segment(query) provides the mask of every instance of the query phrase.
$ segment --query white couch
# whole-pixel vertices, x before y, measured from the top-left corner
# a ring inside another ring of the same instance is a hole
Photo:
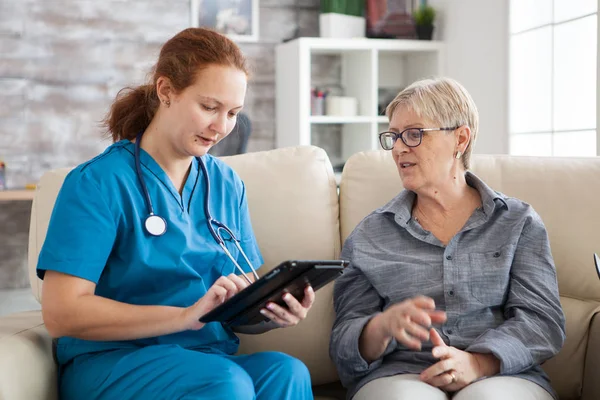
[[[543,218],[549,232],[558,273],[561,300],[567,317],[567,341],[559,355],[544,365],[561,399],[600,400],[600,284],[593,266],[593,251],[600,251],[600,159],[532,158],[501,156],[475,156],[473,170],[493,188],[531,203]],[[295,147],[224,158],[239,174],[246,183],[253,224],[265,261],[262,274],[281,261],[287,259],[330,259],[339,257],[341,243],[364,216],[393,197],[402,187],[389,152],[378,151],[356,154],[346,164],[338,194],[332,168],[325,152],[317,147]],[[0,400],[57,399],[56,368],[52,360],[50,339],[44,327],[40,312],[27,312],[0,318]],[[317,292],[317,301],[307,320],[294,328],[273,331],[259,336],[242,336],[241,353],[269,350],[284,351],[303,360],[310,370],[318,399],[343,398],[335,368],[328,355],[329,335],[333,320],[332,284]],[[68,169],[47,172],[41,179],[32,208],[29,250],[30,279],[34,295],[39,299],[43,283],[35,276],[36,259],[45,236],[55,198]]]

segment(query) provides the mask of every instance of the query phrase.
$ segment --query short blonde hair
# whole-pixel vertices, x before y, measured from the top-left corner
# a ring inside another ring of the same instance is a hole
[[[470,169],[470,158],[478,131],[479,118],[477,108],[471,96],[461,84],[451,78],[441,77],[442,78],[427,79],[416,81],[400,92],[386,108],[386,115],[391,120],[394,113],[400,105],[410,109],[421,118],[426,118],[440,125],[439,127],[456,127],[466,125],[471,129],[471,138],[462,158],[465,169]]]

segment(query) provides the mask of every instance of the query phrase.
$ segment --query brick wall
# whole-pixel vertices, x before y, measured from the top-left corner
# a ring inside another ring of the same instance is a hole
[[[155,60],[162,43],[179,31],[189,26],[190,16],[189,0],[0,0],[0,158],[8,163],[7,182],[10,187],[21,187],[30,182],[36,182],[45,170],[78,164],[102,151],[110,142],[102,137],[102,132],[98,125],[119,89],[125,86],[142,83]],[[260,40],[255,43],[241,43],[241,47],[254,69],[246,101],[246,110],[253,122],[253,133],[248,146],[249,151],[273,149],[275,145],[275,88],[274,49],[283,39],[291,37],[299,20],[300,36],[318,36],[318,16],[319,0],[260,0]],[[0,202],[0,288],[27,286],[26,257],[30,202]],[[340,70],[339,66],[325,64],[321,69],[326,79]],[[319,145],[330,147],[339,136],[334,133],[321,138]]]

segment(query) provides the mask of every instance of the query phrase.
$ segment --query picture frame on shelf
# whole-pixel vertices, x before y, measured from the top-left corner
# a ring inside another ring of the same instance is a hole
[[[237,42],[257,42],[259,39],[259,0],[190,0],[190,12],[191,18],[190,25],[193,27],[204,27],[209,28],[226,35],[231,39]]]
[[[417,38],[413,15],[414,11],[424,4],[424,0],[366,0],[367,37],[372,38],[416,39]]]

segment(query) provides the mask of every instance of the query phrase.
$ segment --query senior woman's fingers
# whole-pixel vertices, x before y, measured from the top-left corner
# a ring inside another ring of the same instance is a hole
[[[454,379],[452,373],[450,372],[446,372],[439,375],[433,377],[427,380],[422,380],[425,382],[435,387],[444,387],[454,383]]]
[[[429,331],[422,326],[413,322],[409,321],[405,323],[405,327],[404,328],[407,333],[413,337],[420,340],[421,341],[427,341],[429,338]]]
[[[414,337],[407,333],[405,329],[400,329],[394,333],[394,338],[400,343],[401,343],[408,348],[416,350],[421,350],[421,340]]]
[[[444,345],[442,346],[438,346],[433,348],[432,351],[432,355],[437,358],[442,359],[449,358],[452,354],[452,349],[450,346]]]
[[[409,312],[413,320],[421,325],[429,327],[432,324],[439,324],[445,322],[447,318],[445,311],[435,310],[435,303],[433,299],[423,296],[419,296],[412,299],[411,302],[412,306]]]
[[[417,296],[413,298],[412,299],[412,303],[418,307],[421,308],[427,309],[431,309],[431,310],[435,309],[435,302],[432,298],[424,296]]]
[[[404,312],[409,318],[413,322],[423,326],[427,327],[431,326],[432,322],[431,318],[428,312],[420,308],[415,307],[411,307]]]
[[[433,328],[431,328],[430,331],[430,336],[432,344],[436,347],[447,347],[447,346],[437,331]],[[440,354],[441,358],[441,354],[438,350],[438,354]],[[433,355],[437,357],[437,355],[433,353]]]
[[[455,366],[455,360],[452,358],[448,358],[440,361],[423,371],[420,375],[421,380],[426,382],[430,382],[432,378],[444,373],[452,370]],[[449,384],[450,382],[444,383]]]
[[[431,319],[432,324],[439,324],[444,323],[447,319],[447,315],[444,311],[440,311],[435,310],[431,311],[427,311],[428,314]]]
[[[415,307],[411,307],[409,313],[414,321],[428,327],[434,324],[438,324],[442,323],[446,321],[447,317],[446,313],[444,311],[424,309]]]
[[[440,311],[436,311],[424,310],[416,308],[410,308],[406,313],[409,317],[411,321],[422,326],[426,328],[430,328],[432,324],[438,324],[442,323],[446,320],[446,316],[445,312]],[[429,338],[429,332],[423,337],[427,341]]]

